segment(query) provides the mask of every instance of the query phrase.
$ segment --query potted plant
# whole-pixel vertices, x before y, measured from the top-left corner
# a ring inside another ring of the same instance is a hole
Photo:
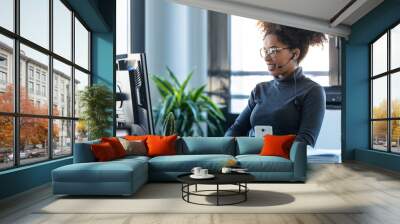
[[[89,140],[97,139],[106,136],[110,136],[110,132],[106,131],[112,127],[112,120],[114,99],[112,91],[104,85],[100,84],[96,84],[87,87],[79,94],[80,98],[79,105],[82,110],[81,119],[84,121],[79,123],[81,127],[84,124],[87,128]]]
[[[224,115],[217,105],[205,94],[206,85],[187,90],[187,86],[192,77],[194,72],[189,73],[182,83],[178,80],[175,74],[167,67],[167,73],[171,81],[165,78],[155,75],[151,76],[162,98],[162,101],[158,108],[155,118],[156,127],[161,127],[161,124],[164,124],[168,114],[173,112],[176,124],[176,133],[180,136],[192,136],[196,134],[204,137],[204,132],[201,126],[201,123],[205,123],[208,125],[209,129],[212,134],[219,134],[223,133],[222,123],[225,119]]]

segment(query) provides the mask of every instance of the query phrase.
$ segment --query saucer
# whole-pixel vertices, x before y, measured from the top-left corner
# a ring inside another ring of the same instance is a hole
[[[191,176],[190,174],[190,178],[197,179],[210,179],[215,177],[215,176],[211,174],[203,175],[196,175],[192,174]]]

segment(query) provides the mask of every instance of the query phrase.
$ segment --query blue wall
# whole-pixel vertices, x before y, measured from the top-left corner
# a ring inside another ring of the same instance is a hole
[[[0,175],[1,190],[0,191],[0,199],[16,194],[47,183],[51,180],[51,170],[61,166],[67,165],[72,163],[72,157],[64,158],[64,159],[49,161],[42,163],[18,168],[1,172]]]
[[[93,71],[92,82],[97,83],[103,84],[107,86],[115,93],[114,80],[114,48],[114,33],[92,33],[92,73]],[[113,135],[115,132],[114,128],[114,124],[109,130],[110,135]],[[112,119],[113,119],[115,124],[115,111]]]
[[[369,48],[368,44],[392,25],[400,21],[400,0],[386,0],[352,26],[352,31],[348,41],[345,42],[343,63],[345,67],[344,72],[345,75],[343,80],[345,101],[344,116],[344,129],[343,159],[354,159],[390,169],[397,169],[399,165],[393,164],[393,159],[387,160],[387,156],[381,156],[382,153],[369,150],[369,74]],[[393,158],[400,158],[393,155]],[[378,164],[376,160],[381,160]],[[360,152],[357,150],[365,150]],[[400,160],[396,160],[399,164]]]
[[[92,48],[91,54],[92,58],[92,79],[93,83],[102,83],[110,87],[115,93],[114,86],[114,56],[115,10],[115,1],[101,0],[90,0],[86,1],[76,0],[68,0],[72,7],[81,17],[89,27],[92,32],[92,36],[91,40]],[[72,157],[21,167],[14,169],[0,172],[0,199],[16,194],[47,183],[51,180],[51,171],[56,168],[62,166],[72,163]],[[112,126],[109,131],[113,131]]]

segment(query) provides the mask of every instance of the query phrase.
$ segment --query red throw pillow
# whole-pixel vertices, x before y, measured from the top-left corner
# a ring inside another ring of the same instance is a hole
[[[114,150],[117,157],[118,158],[125,157],[126,155],[126,151],[123,147],[118,138],[114,137],[103,137],[101,140],[101,142],[106,142],[110,143],[110,144]]]
[[[290,159],[290,149],[296,137],[296,135],[280,135],[280,136],[268,134],[264,136],[264,144],[262,149],[260,153],[260,155],[265,156],[278,156],[283,157],[287,159]]]
[[[147,135],[137,136],[128,135],[124,137],[126,140],[133,141],[139,140],[142,141],[146,141],[147,137],[148,137]]]
[[[177,135],[167,136],[148,135],[147,140],[146,140],[148,151],[148,156],[155,157],[153,156],[170,155],[176,155],[176,143]]]
[[[109,161],[117,158],[117,155],[116,157],[115,152],[110,143],[106,142],[104,142],[97,144],[93,144],[91,145],[91,149],[97,161],[101,161],[99,162],[105,161]]]

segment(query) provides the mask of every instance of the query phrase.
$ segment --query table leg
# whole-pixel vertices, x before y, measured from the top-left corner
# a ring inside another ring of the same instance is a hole
[[[247,181],[245,184],[245,201],[247,201],[247,191],[248,193],[247,185]]]
[[[217,206],[219,206],[219,184],[217,184]]]
[[[195,186],[195,192],[197,192],[198,191],[197,184]]]

